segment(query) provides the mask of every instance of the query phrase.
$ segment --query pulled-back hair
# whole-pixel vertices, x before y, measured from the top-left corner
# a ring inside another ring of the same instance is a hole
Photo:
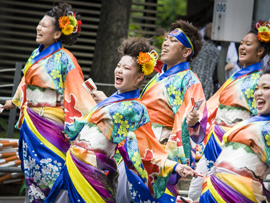
[[[251,33],[255,35],[259,45],[259,48],[263,47],[264,48],[264,52],[261,57],[262,60],[267,54],[270,54],[270,43],[262,42],[259,40],[257,36],[258,32],[257,28],[255,26],[254,25],[249,32],[247,34]]]
[[[179,20],[174,23],[172,23],[172,25],[170,29],[169,28],[169,32],[173,31],[174,29],[179,28],[184,31],[184,32],[188,37],[192,43],[194,48],[194,51],[192,59],[196,58],[196,57],[201,49],[203,45],[202,36],[201,34],[196,27],[195,27],[190,23],[186,21],[180,20]],[[188,57],[188,61],[191,61],[191,59],[192,58]]]
[[[59,3],[57,6],[53,7],[53,9],[47,12],[46,15],[51,17],[55,18],[54,26],[56,31],[61,31],[61,29],[59,26],[59,17],[68,15],[69,11],[72,11],[72,7],[70,4],[64,3]],[[59,39],[59,41],[61,41],[65,44],[70,46],[74,44],[76,42],[79,35],[78,31],[77,33],[73,33],[69,35],[64,35],[63,32]],[[73,11],[76,15],[76,19],[79,20],[81,20],[81,16],[75,12]]]
[[[127,55],[132,57],[136,62],[140,68],[141,73],[142,71],[142,66],[137,63],[137,56],[139,56],[139,53],[142,52],[150,52],[153,50],[155,50],[155,47],[150,44],[150,39],[142,37],[130,37],[126,39],[121,39],[121,44],[118,48],[118,52],[123,56]]]
[[[268,61],[266,65],[263,69],[263,71],[262,75],[266,74],[270,74],[270,57],[268,57]]]

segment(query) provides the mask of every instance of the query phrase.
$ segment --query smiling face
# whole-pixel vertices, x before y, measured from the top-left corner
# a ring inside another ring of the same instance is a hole
[[[163,63],[167,64],[167,69],[169,69],[173,66],[178,64],[178,63],[187,61],[187,57],[182,56],[184,55],[188,56],[188,52],[187,54],[188,49],[179,41],[174,37],[170,35],[168,35],[162,45],[161,60]]]
[[[257,107],[257,112],[262,115],[269,114],[270,112],[270,74],[264,74],[260,79],[256,87],[254,95]]]
[[[240,45],[239,48],[239,61],[242,63],[244,68],[255,63],[257,63],[259,62],[264,51],[264,48],[259,48],[259,43],[256,35],[252,33],[248,33],[242,40]]]
[[[54,25],[55,19],[52,17],[45,15],[39,23],[36,29],[37,31],[37,33],[36,42],[44,45],[44,49],[53,44],[61,35],[61,31],[55,31],[55,27]]]
[[[125,55],[125,56],[122,57],[117,66],[115,69],[115,85],[114,83],[115,88],[119,90],[119,93],[121,93],[137,89],[139,84],[143,79],[144,78],[144,74],[141,72],[139,72],[139,66],[135,60],[130,56]]]

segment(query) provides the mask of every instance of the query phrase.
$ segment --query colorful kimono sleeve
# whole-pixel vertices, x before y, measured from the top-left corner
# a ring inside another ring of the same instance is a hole
[[[26,98],[26,89],[25,76],[23,76],[20,83],[17,88],[16,92],[12,99],[12,103],[18,107],[19,109],[20,107],[20,113],[18,121],[14,127],[20,129],[21,126],[23,121],[24,115],[24,107],[27,101]]]
[[[167,183],[174,168],[177,163],[168,159],[168,156],[165,150],[159,143],[151,129],[151,124],[152,123],[148,122],[141,126],[133,132],[128,132],[124,146],[118,148],[120,153],[124,160],[128,169],[133,171],[138,177],[140,177],[141,184],[145,184],[154,198],[159,198],[165,191]],[[133,178],[129,179],[130,183],[134,185]]]
[[[193,108],[191,99],[192,97],[196,101],[203,99],[205,99],[202,87],[199,82],[195,83],[195,81],[192,85],[186,84],[187,89],[184,93],[184,97],[182,102],[180,106],[175,114],[174,122],[171,134],[168,142],[166,146],[166,150],[168,153],[170,159],[181,163],[185,164],[189,162],[191,146],[190,137],[194,142],[198,143],[202,142],[204,138],[206,130],[207,118],[207,113],[206,102],[204,101],[201,107],[198,111],[201,118],[198,124],[195,128],[188,128],[186,121],[186,114]]]
[[[20,108],[21,107],[25,104],[26,100],[26,87],[25,76],[23,76],[19,85],[18,86],[14,96],[13,97],[12,101],[16,106]],[[31,54],[26,63],[27,64],[37,55],[38,51],[38,49],[35,49]],[[25,68],[24,66],[23,73]]]
[[[256,116],[239,123],[229,130],[223,137],[225,145],[215,164],[215,169],[211,171],[211,175],[203,184],[204,189],[200,198],[200,202],[268,202],[270,198],[270,192],[263,186],[263,182],[269,173],[269,165],[270,167],[269,156],[270,152],[269,147],[270,143],[268,142],[270,133],[269,116]]]
[[[169,179],[174,167],[177,163],[168,159],[168,156],[166,152],[154,135],[146,108],[138,101],[122,101],[103,108],[94,113],[88,121],[96,124],[104,136],[111,142],[115,144],[122,143],[117,147],[128,169],[133,171],[135,176],[141,180],[149,189],[153,196],[159,196],[163,194],[166,188],[166,183]],[[106,111],[107,108],[109,112]]]
[[[87,121],[86,118],[91,110],[96,104],[94,100],[90,94],[86,91],[82,85],[84,81],[83,74],[80,67],[75,58],[71,53],[66,50],[64,51],[67,52],[75,66],[75,68],[69,70],[66,76],[65,84],[64,97],[65,119],[65,130],[66,136],[70,139],[75,139],[77,135]]]
[[[208,101],[207,99],[207,112],[208,116],[207,121],[207,129],[206,134],[208,135],[214,122],[218,108],[220,102],[219,101],[220,95],[223,89],[223,85]]]
[[[14,105],[15,104],[17,107],[21,107],[21,104],[25,103],[23,102],[25,98],[24,99],[24,94],[25,90],[24,92],[25,87],[24,89],[25,85],[25,78],[23,75],[23,79],[22,77],[20,84],[18,86],[14,96],[13,97],[12,101]]]
[[[167,183],[172,172],[177,162],[168,159],[168,155],[165,150],[160,144],[151,130],[151,126],[150,121],[133,132],[137,138],[128,137],[126,143],[126,147],[129,152],[129,159],[133,162],[133,166],[135,167],[138,174],[144,181],[144,182],[148,187],[153,197],[158,198],[163,194],[166,188]],[[136,157],[138,152],[129,150],[134,148],[135,144],[137,144],[140,156],[141,157]],[[137,164],[141,161],[142,164]]]

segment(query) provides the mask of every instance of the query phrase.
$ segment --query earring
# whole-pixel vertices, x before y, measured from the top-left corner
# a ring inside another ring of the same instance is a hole
[[[54,39],[55,43],[57,43],[57,39]]]
[[[183,55],[183,57],[186,57],[186,55]]]

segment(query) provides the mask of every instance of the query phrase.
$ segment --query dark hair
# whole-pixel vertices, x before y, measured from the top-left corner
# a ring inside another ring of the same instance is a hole
[[[143,73],[142,69],[142,65],[138,64],[137,61],[137,56],[139,56],[139,53],[142,52],[150,52],[153,50],[155,50],[155,47],[150,44],[150,40],[149,38],[139,37],[129,37],[126,39],[121,39],[121,44],[118,48],[118,51],[122,57],[126,55],[132,57],[134,61],[135,61],[139,68],[139,72]],[[146,77],[144,75],[144,79],[139,83],[137,88],[140,88],[144,81]],[[150,78],[152,74],[150,74],[149,76]]]
[[[262,75],[266,74],[270,74],[270,56],[268,56],[268,60],[267,64],[263,67],[263,71]]]
[[[194,51],[192,59],[196,58],[196,57],[201,49],[203,45],[202,36],[201,34],[196,27],[195,27],[190,23],[187,21],[179,20],[174,23],[172,23],[172,25],[170,29],[169,30],[170,32],[177,28],[179,28],[184,31],[184,32],[188,37],[192,43],[194,48]],[[191,59],[192,58],[188,57],[188,61],[191,61]]]
[[[118,52],[123,56],[127,55],[132,57],[136,62],[140,68],[141,73],[142,71],[142,66],[137,63],[137,56],[139,56],[139,53],[142,52],[150,52],[153,50],[155,50],[155,47],[150,44],[150,39],[142,37],[130,37],[126,39],[121,39],[121,44],[118,48]]]
[[[255,35],[259,45],[259,48],[263,47],[265,51],[264,52],[261,57],[262,60],[266,55],[270,53],[270,44],[269,42],[267,43],[259,41],[257,36],[258,32],[257,28],[254,26],[253,26],[249,32],[246,34],[249,34],[250,33]]]
[[[70,4],[64,3],[59,3],[57,6],[53,7],[53,9],[47,12],[46,15],[51,17],[55,18],[55,21],[54,26],[56,31],[61,31],[61,29],[59,26],[59,17],[68,15],[69,11],[72,11],[72,7]],[[70,46],[74,44],[76,42],[79,35],[79,33],[73,33],[69,35],[64,35],[63,32],[59,39],[61,41],[65,44]],[[73,11],[76,15],[76,19],[79,20],[81,20],[81,16],[75,12]]]

